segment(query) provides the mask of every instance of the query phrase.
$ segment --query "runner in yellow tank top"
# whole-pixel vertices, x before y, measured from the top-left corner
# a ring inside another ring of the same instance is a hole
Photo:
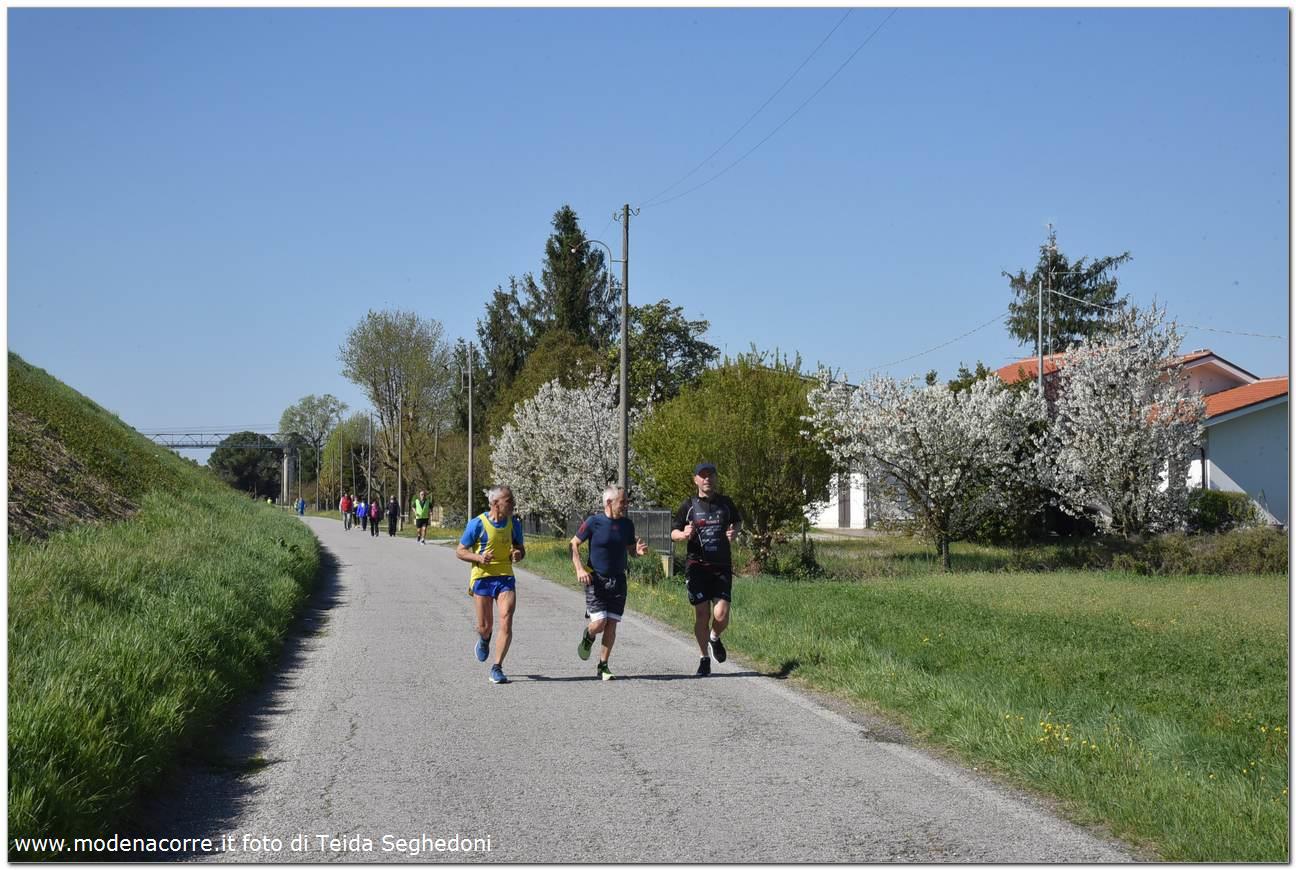
[[[497,485],[488,491],[489,511],[469,520],[456,551],[457,558],[473,565],[469,586],[474,602],[478,638],[475,648],[477,659],[484,662],[489,657],[489,646],[492,635],[495,601],[499,607],[499,637],[496,643],[496,657],[488,678],[494,683],[508,683],[502,669],[502,663],[511,643],[513,614],[516,602],[516,583],[512,565],[525,557],[525,549],[521,526],[513,516],[514,500],[511,489],[504,485]]]

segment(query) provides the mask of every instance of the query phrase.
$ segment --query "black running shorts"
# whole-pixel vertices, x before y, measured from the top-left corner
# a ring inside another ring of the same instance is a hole
[[[606,618],[619,622],[622,618],[625,610],[627,596],[627,583],[625,575],[607,577],[590,570],[591,582],[586,588],[586,614],[592,619]]]
[[[416,528],[420,529],[428,527],[429,522],[429,518],[416,518]]]
[[[731,601],[732,579],[732,568],[725,566],[714,566],[699,562],[691,562],[686,565],[686,588],[690,604],[694,605],[711,600]]]

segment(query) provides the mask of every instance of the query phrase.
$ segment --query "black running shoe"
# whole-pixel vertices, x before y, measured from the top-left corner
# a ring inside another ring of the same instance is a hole
[[[715,660],[720,663],[726,662],[727,654],[726,648],[718,637],[710,640],[710,644]]]
[[[710,676],[711,671],[710,665],[711,661],[709,657],[701,657],[699,663],[696,675],[700,677]]]

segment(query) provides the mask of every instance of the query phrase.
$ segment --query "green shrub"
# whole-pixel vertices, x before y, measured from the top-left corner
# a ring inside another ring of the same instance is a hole
[[[660,554],[652,550],[648,555],[642,557],[630,559],[627,573],[628,579],[637,582],[653,585],[664,579],[665,575]]]
[[[1212,533],[1261,524],[1261,514],[1252,500],[1246,493],[1204,489],[1192,490],[1189,496],[1189,529],[1195,532]]]
[[[1288,570],[1288,537],[1286,532],[1273,527],[1254,527],[1213,534],[1190,535],[1182,533],[1166,534],[1132,545],[1127,549],[1112,553],[1111,569],[1143,575],[1245,575],[1286,574]]]

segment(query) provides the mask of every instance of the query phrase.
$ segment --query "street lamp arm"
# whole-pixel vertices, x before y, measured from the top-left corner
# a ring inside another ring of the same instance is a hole
[[[575,254],[581,247],[591,244],[597,244],[602,246],[607,252],[610,262],[619,263],[625,262],[624,260],[615,258],[609,246],[604,242],[594,239],[587,239],[578,245],[569,249],[571,253]]]

